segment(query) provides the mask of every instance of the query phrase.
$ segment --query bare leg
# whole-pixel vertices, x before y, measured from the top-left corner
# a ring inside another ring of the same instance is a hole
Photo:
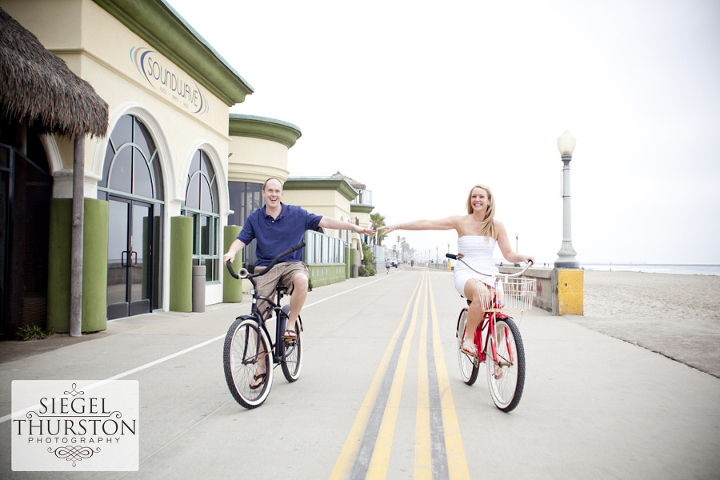
[[[266,372],[264,361],[264,357],[268,354],[265,350],[264,345],[261,345],[259,349],[254,378],[250,383],[250,387],[254,389],[258,388],[265,380]],[[252,334],[254,338],[256,345],[259,340],[260,342],[257,332],[253,331]]]
[[[290,302],[290,309],[288,321],[288,325],[286,327],[286,331],[294,333],[294,327],[301,310],[306,300],[308,291],[308,277],[302,273],[297,273],[292,277],[293,287]]]
[[[491,293],[490,287],[475,278],[467,281],[464,289],[465,297],[471,301],[471,303],[468,309],[468,314],[466,328],[466,336],[463,342],[463,349],[464,351],[477,353],[477,349],[474,344],[474,333],[480,324],[487,308],[490,305]]]

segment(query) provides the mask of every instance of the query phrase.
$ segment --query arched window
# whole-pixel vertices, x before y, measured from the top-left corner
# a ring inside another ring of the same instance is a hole
[[[195,264],[206,264],[206,281],[219,281],[219,270],[220,266],[218,248],[219,214],[217,179],[207,154],[199,149],[193,156],[187,178],[185,200],[182,206],[182,214],[193,218],[193,259]]]
[[[98,191],[127,194],[162,204],[163,194],[163,186],[157,149],[147,128],[136,118],[130,115],[125,115],[119,119],[111,134],[106,151],[102,181],[98,182]]]

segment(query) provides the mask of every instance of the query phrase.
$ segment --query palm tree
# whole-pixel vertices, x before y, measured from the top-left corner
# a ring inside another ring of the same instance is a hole
[[[379,213],[370,214],[371,228],[375,230],[380,227],[385,226],[385,217]],[[377,240],[377,245],[380,246],[382,245],[382,240],[388,235],[384,231],[382,232],[377,232],[376,236]]]

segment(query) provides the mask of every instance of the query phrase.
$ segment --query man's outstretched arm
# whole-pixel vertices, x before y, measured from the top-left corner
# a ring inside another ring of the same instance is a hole
[[[371,229],[352,224],[348,222],[338,220],[334,218],[326,216],[323,216],[319,223],[320,227],[333,229],[340,230],[347,230],[354,231],[358,233],[362,233],[368,235],[374,235],[375,231]]]

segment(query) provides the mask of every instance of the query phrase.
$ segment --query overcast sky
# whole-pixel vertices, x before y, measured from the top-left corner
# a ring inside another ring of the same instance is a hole
[[[377,1],[349,2],[306,0],[166,0],[256,91],[230,111],[284,120],[298,126],[304,133],[289,153],[290,176],[329,176],[339,171],[365,184],[373,193],[373,205],[390,223],[463,214],[468,191],[476,183],[488,184],[496,197],[496,217],[505,224],[515,250],[515,232],[519,234],[519,250],[543,262],[554,262],[562,242],[561,160],[555,140],[568,128],[578,139],[571,166],[572,241],[580,262],[720,263],[720,2],[716,0],[490,1]],[[417,251],[455,251],[457,238],[454,232],[400,232]]]

